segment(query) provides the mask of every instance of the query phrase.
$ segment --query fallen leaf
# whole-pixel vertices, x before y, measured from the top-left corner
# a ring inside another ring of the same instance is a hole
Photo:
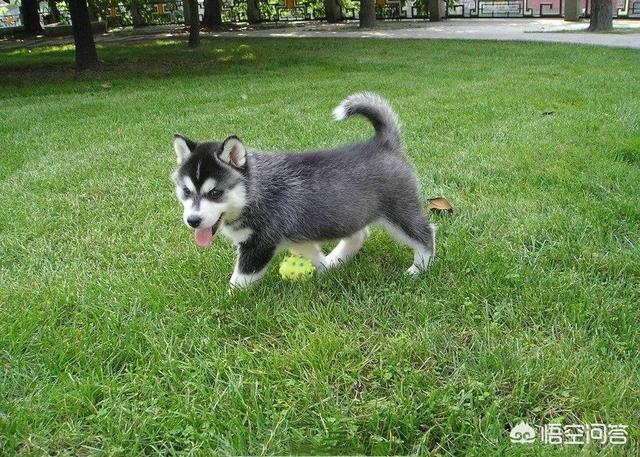
[[[427,211],[438,213],[446,212],[452,215],[453,211],[453,208],[449,201],[442,197],[436,197],[438,198],[428,199]]]

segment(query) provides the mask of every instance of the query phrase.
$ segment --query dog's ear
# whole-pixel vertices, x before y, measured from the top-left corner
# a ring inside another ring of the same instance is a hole
[[[223,162],[227,163],[239,168],[244,168],[246,164],[246,148],[242,141],[236,136],[232,135],[223,142],[221,150],[218,156]]]
[[[177,159],[178,165],[182,164],[192,153],[196,146],[196,143],[183,136],[179,134],[175,134],[173,144]]]

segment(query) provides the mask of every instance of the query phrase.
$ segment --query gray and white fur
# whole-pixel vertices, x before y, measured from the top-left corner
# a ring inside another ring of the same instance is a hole
[[[209,244],[217,229],[238,246],[238,257],[230,283],[231,287],[243,287],[261,278],[275,253],[284,248],[308,258],[320,272],[347,261],[363,246],[372,224],[379,224],[397,240],[413,249],[414,261],[406,272],[414,276],[426,268],[435,254],[435,226],[428,222],[419,197],[417,178],[403,151],[397,117],[386,100],[373,93],[357,93],[344,100],[333,112],[338,121],[358,114],[366,117],[375,128],[375,136],[368,141],[335,149],[296,153],[264,153],[247,149],[239,138],[232,136],[221,142],[194,142],[180,135],[175,135],[174,144],[178,165],[173,175],[177,195],[184,208],[184,222],[196,230],[196,239],[200,245]],[[335,249],[325,256],[320,246],[322,242],[340,239]]]

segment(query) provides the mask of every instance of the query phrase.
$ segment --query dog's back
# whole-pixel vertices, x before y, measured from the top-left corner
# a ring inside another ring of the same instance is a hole
[[[250,200],[259,201],[260,205],[252,210],[260,221],[269,220],[270,236],[277,237],[282,236],[292,241],[311,240],[326,240],[346,237],[377,221],[398,206],[418,207],[417,184],[413,167],[407,162],[402,149],[397,118],[386,101],[377,95],[364,93],[353,95],[344,101],[334,112],[336,118],[341,119],[359,114],[370,120],[376,132],[374,137],[369,141],[332,150],[307,152],[299,154],[250,154],[249,168],[253,174]]]

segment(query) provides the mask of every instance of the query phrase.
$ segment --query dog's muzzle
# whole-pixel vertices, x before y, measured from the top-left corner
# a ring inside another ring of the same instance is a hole
[[[212,242],[214,236],[222,223],[224,212],[215,224],[209,228],[203,229],[196,228],[194,232],[194,238],[197,245],[201,247],[208,247]],[[189,226],[192,223],[188,220]],[[198,226],[200,222],[199,220]]]

